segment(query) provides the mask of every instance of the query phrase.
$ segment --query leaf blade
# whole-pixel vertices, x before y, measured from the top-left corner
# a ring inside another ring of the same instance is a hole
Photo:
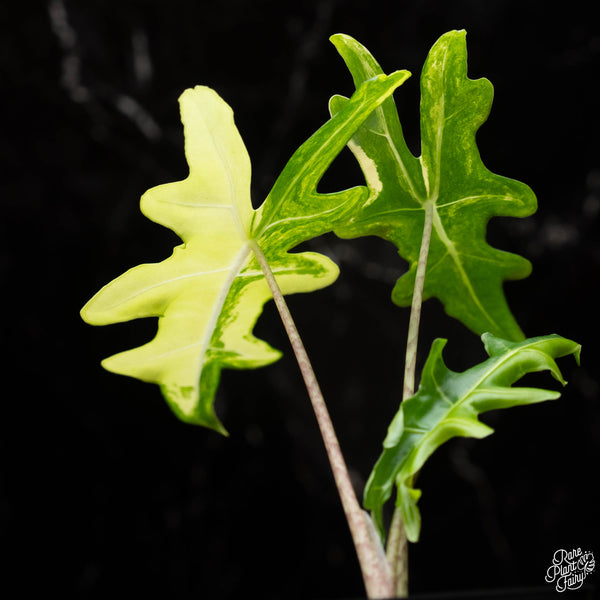
[[[488,331],[505,338],[517,340],[524,337],[507,304],[502,287],[504,281],[525,278],[531,271],[530,262],[519,256],[492,248],[485,240],[487,222],[494,216],[524,217],[534,213],[537,203],[534,194],[525,184],[491,173],[483,164],[475,140],[476,132],[489,114],[493,92],[491,84],[486,79],[472,80],[468,78],[465,31],[453,31],[442,36],[431,50],[423,69],[421,80],[421,130],[422,152],[419,158],[414,157],[406,146],[395,108],[388,99],[386,109],[378,109],[367,124],[360,129],[349,144],[364,172],[369,190],[369,197],[347,226],[335,230],[342,238],[376,235],[395,244],[400,254],[409,264],[409,270],[397,282],[392,293],[392,300],[400,306],[409,306],[412,299],[426,204],[433,205],[433,229],[423,298],[439,298],[447,312],[478,334]],[[367,50],[356,42],[337,39],[335,43],[357,83],[367,71],[381,69]],[[331,107],[332,112],[343,106],[344,100],[339,98]]]
[[[136,266],[101,289],[83,308],[80,315],[88,323],[100,325],[144,317],[159,317],[158,331],[154,339],[139,347],[115,355],[102,362],[108,370],[158,384],[175,414],[182,420],[227,433],[214,411],[214,400],[222,368],[255,368],[276,361],[281,354],[251,333],[264,304],[272,296],[250,247],[257,242],[267,256],[283,294],[314,291],[332,283],[338,275],[337,266],[327,257],[312,252],[288,253],[292,246],[332,228],[333,214],[339,215],[363,193],[359,189],[327,195],[317,194],[316,186],[325,169],[372,110],[406,79],[405,73],[382,75],[362,86],[341,113],[322,127],[292,157],[264,204],[255,212],[250,202],[250,160],[234,122],[232,109],[211,89],[201,86],[185,91],[179,99],[185,134],[185,154],[191,171],[185,180],[154,187],[142,196],[141,211],[149,218],[174,230],[184,242],[163,262]],[[319,203],[326,204],[324,218],[318,213],[324,209]],[[302,227],[294,226],[299,219],[306,224]]]
[[[555,391],[536,388],[513,388],[512,385],[527,373],[548,370],[559,382],[566,384],[554,359],[571,354],[579,361],[580,345],[557,335],[548,335],[517,342],[507,341],[487,333],[482,337],[489,359],[461,373],[452,372],[446,366],[441,355],[447,340],[435,339],[424,368],[420,387],[416,394],[402,403],[395,421],[403,424],[401,431],[394,429],[370,477],[365,490],[365,507],[374,512],[374,519],[382,531],[382,506],[391,496],[394,484],[398,487],[397,505],[401,508],[410,542],[419,540],[420,516],[416,503],[421,493],[414,488],[414,480],[430,455],[445,442],[455,437],[472,437],[480,439],[494,432],[477,418],[486,411],[556,399],[561,395]]]

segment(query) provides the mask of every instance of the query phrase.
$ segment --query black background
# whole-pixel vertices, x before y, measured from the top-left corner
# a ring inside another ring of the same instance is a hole
[[[578,370],[570,358],[560,361],[569,383],[560,401],[489,414],[483,419],[498,430],[484,441],[456,440],[443,447],[421,473],[422,540],[411,548],[411,589],[415,592],[542,585],[555,549],[580,547],[600,553],[597,483],[600,430],[597,365],[600,184],[600,29],[591,2],[554,3],[501,0],[448,2],[323,0],[319,2],[150,0],[99,1],[52,0],[7,6],[0,18],[2,255],[3,314],[1,339],[4,351],[1,442],[0,539],[5,552],[0,585],[57,592],[63,597],[161,596],[171,598],[347,598],[363,594],[360,574],[313,415],[273,306],[267,306],[256,333],[286,353],[279,364],[253,372],[225,372],[216,407],[231,438],[177,422],[156,387],[102,371],[100,359],[151,338],[155,325],[152,321],[92,329],[79,319],[79,309],[99,287],[133,265],[164,259],[178,241],[173,233],[146,220],[138,210],[138,198],[147,188],[187,176],[177,99],[182,90],[197,84],[212,86],[231,104],[254,165],[253,198],[257,206],[294,149],[328,118],[327,101],[333,93],[351,94],[352,80],[327,37],[339,31],[353,35],[372,51],[386,71],[407,67],[414,75],[395,95],[409,142],[418,154],[418,76],[429,47],[449,29],[467,29],[470,77],[488,77],[495,86],[495,106],[477,138],[484,162],[492,171],[529,183],[539,198],[538,214],[525,220],[495,219],[489,226],[489,243],[526,256],[535,264],[531,278],[505,286],[511,307],[528,336],[556,332],[583,343],[582,366]],[[336,285],[289,302],[311,355],[359,493],[374,462],[399,397],[408,312],[389,302],[390,287],[405,267],[391,246],[375,239],[347,243],[328,235],[308,246],[335,256],[343,271]],[[424,308],[421,355],[435,337],[450,337],[445,356],[451,368],[463,369],[484,358],[480,342],[431,300]],[[362,182],[350,156],[341,156],[320,186],[325,191]]]

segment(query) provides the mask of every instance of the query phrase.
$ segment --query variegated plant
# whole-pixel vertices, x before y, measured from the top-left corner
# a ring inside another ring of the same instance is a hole
[[[158,334],[149,344],[107,358],[102,364],[109,370],[159,384],[170,406],[180,419],[226,433],[213,408],[222,368],[254,368],[274,362],[281,354],[252,333],[265,301],[274,297],[309,390],[357,551],[369,599],[407,593],[404,540],[418,541],[421,524],[416,477],[430,455],[447,440],[457,436],[481,438],[493,432],[477,418],[482,412],[557,398],[559,392],[513,386],[524,374],[545,369],[565,384],[555,359],[572,353],[579,360],[580,345],[556,335],[526,339],[505,301],[502,282],[527,276],[532,268],[526,259],[491,247],[485,239],[487,222],[494,216],[524,217],[535,211],[537,199],[526,185],[489,172],[480,157],[474,136],[491,108],[492,87],[488,80],[467,78],[465,31],[452,31],[441,37],[431,50],[421,75],[421,155],[415,158],[406,145],[392,94],[410,75],[406,70],[385,75],[373,56],[352,37],[337,34],[331,38],[353,76],[356,90],[350,99],[335,95],[330,101],[331,119],[301,146],[286,165],[263,204],[254,211],[250,199],[250,161],[228,105],[212,90],[203,86],[184,91],[180,101],[190,175],[185,180],[152,188],[141,199],[144,215],[176,232],[183,241],[164,262],[136,266],[100,290],[82,309],[83,319],[99,326],[149,316],[158,317]],[[345,238],[375,235],[394,243],[410,268],[395,285],[391,299],[400,306],[411,305],[403,397],[365,490],[365,507],[372,512],[376,528],[358,505],[332,425],[307,356],[284,300],[284,294],[314,291],[336,280],[338,267],[326,256],[309,252],[291,253],[297,244],[331,231]],[[489,359],[459,374],[449,370],[440,356],[447,340],[435,340],[415,394],[415,367],[421,302],[436,296],[450,314],[482,337]],[[364,172],[366,185],[332,194],[317,193],[316,186],[327,168],[347,143]],[[396,489],[396,507],[384,556],[382,544],[386,537],[382,508]]]
[[[90,324],[103,325],[144,317],[159,317],[158,333],[150,343],[105,359],[103,366],[108,370],[158,384],[173,410],[182,420],[226,432],[214,412],[213,403],[222,368],[256,368],[276,361],[281,354],[251,333],[264,304],[272,296],[256,258],[257,251],[265,255],[282,293],[309,292],[331,284],[338,275],[338,267],[326,256],[310,252],[288,253],[295,245],[329,231],[365,194],[361,188],[333,194],[318,194],[315,188],[326,169],[371,111],[409,76],[405,71],[388,76],[383,75],[361,85],[344,111],[330,120],[299,148],[287,164],[264,203],[255,211],[250,200],[251,161],[233,120],[232,109],[211,89],[199,86],[185,91],[179,98],[190,174],[185,180],[156,187],[143,194],[140,210],[149,218],[175,231],[183,241],[164,262],[136,266],[100,290],[82,309],[82,318]]]

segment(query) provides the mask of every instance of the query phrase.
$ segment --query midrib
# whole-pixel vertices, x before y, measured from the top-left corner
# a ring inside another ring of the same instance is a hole
[[[517,349],[512,350],[506,355],[500,359],[475,382],[462,397],[458,402],[452,404],[440,419],[436,422],[434,426],[428,430],[420,430],[423,436],[419,444],[420,445],[428,438],[433,435],[440,425],[449,420],[449,414],[464,405],[472,395],[481,385],[488,378],[499,368],[511,359],[518,352],[527,347],[521,346]],[[441,394],[446,402],[450,401],[440,390],[437,381],[435,381],[435,390]],[[411,453],[408,453],[403,462],[404,465]],[[412,433],[418,433],[414,427]],[[407,432],[412,428],[406,428]],[[503,386],[497,386],[499,389]],[[400,466],[399,473],[402,468]]]
[[[427,202],[433,203],[433,223],[434,229],[439,239],[443,243],[457,268],[462,282],[475,305],[496,331],[498,327],[496,322],[487,311],[480,301],[465,270],[454,243],[448,236],[440,218],[438,210],[438,205],[441,177],[442,149],[443,145],[446,104],[445,92],[446,86],[442,85],[442,92],[440,100],[441,108],[437,125],[434,164],[432,170],[435,176],[432,183],[429,176],[431,170],[426,167],[422,170],[428,193]],[[444,56],[442,66],[443,77],[445,78],[446,71],[445,66],[448,54],[449,48],[447,46]]]
[[[242,241],[241,248],[228,269],[228,273],[222,285],[213,309],[201,343],[201,348],[197,376],[195,380],[199,386],[206,355],[231,287],[239,274],[251,251],[248,234],[244,228],[237,210],[235,184],[233,180],[231,168],[217,138],[213,137],[214,146],[226,174],[231,202],[229,207],[239,236]]]

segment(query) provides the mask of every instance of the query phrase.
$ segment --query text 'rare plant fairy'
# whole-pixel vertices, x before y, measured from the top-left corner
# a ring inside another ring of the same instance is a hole
[[[179,97],[189,175],[185,180],[156,187],[142,195],[141,210],[149,218],[173,230],[183,241],[165,261],[134,267],[101,289],[81,310],[84,321],[98,326],[145,317],[158,317],[158,332],[151,342],[102,361],[106,369],[157,384],[179,419],[227,433],[213,409],[222,368],[253,368],[273,363],[281,354],[252,333],[266,300],[275,300],[307,386],[355,544],[369,599],[407,594],[406,539],[417,542],[421,526],[416,478],[430,455],[453,436],[483,438],[494,431],[477,417],[487,411],[558,398],[558,391],[512,386],[526,374],[544,370],[565,384],[555,359],[571,354],[579,361],[580,345],[555,334],[526,339],[505,300],[503,282],[528,276],[532,267],[525,258],[491,247],[486,240],[487,222],[494,216],[525,217],[536,211],[536,197],[527,185],[489,172],[481,160],[474,136],[490,112],[493,90],[488,79],[468,79],[465,31],[452,31],[442,36],[430,51],[421,75],[421,156],[415,157],[406,145],[392,93],[411,75],[405,70],[386,75],[366,48],[345,34],[331,37],[350,71],[357,91],[349,98],[334,96],[330,101],[331,118],[294,153],[263,203],[255,211],[250,200],[250,159],[234,123],[232,110],[211,88],[196,86]],[[344,239],[375,235],[393,243],[410,267],[393,288],[392,299],[398,306],[411,306],[405,365],[403,400],[389,427],[382,453],[366,484],[364,503],[374,520],[358,505],[331,421],[308,357],[286,305],[283,295],[320,289],[335,282],[339,268],[328,258],[315,252],[291,252],[299,244],[331,231]],[[441,355],[447,340],[435,340],[415,391],[415,370],[421,303],[432,296],[440,299],[447,313],[481,337],[489,359],[459,374],[447,368]],[[315,191],[326,169],[347,144],[364,173],[366,185],[328,194]],[[387,535],[383,506],[395,494],[396,509]],[[387,537],[387,557],[382,548]]]

